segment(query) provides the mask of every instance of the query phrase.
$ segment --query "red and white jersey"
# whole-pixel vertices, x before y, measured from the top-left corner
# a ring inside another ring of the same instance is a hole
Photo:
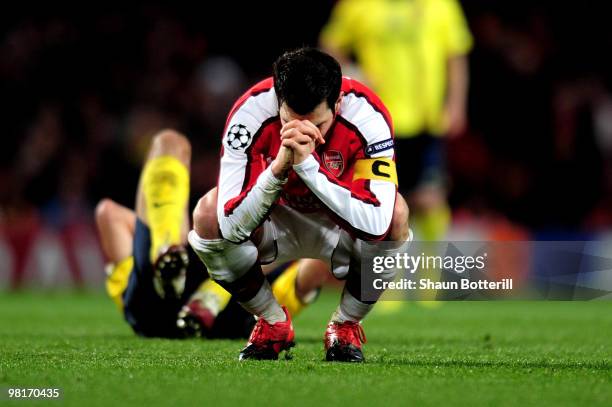
[[[269,167],[281,147],[279,105],[271,77],[250,88],[236,103],[228,116],[223,138],[221,164],[218,187],[218,216],[221,233],[225,239],[236,242],[247,240],[251,233],[265,218],[275,204],[287,205],[301,212],[321,212],[323,216],[330,216],[342,227],[354,236],[367,240],[378,240],[384,238],[389,230],[396,196],[396,178],[394,164],[393,133],[390,115],[378,97],[364,85],[344,76],[342,83],[343,98],[331,129],[325,134],[326,143],[318,146],[309,158],[293,168],[286,182],[279,181],[272,174]],[[392,166],[393,177],[379,169]],[[372,172],[383,176],[362,176]]]

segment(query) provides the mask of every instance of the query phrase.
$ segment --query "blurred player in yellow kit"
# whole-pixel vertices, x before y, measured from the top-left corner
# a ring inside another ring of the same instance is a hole
[[[466,125],[466,103],[468,83],[468,67],[467,56],[473,41],[460,6],[456,0],[340,0],[334,10],[327,25],[323,28],[320,39],[322,47],[347,65],[350,56],[354,55],[365,80],[377,93],[389,109],[394,121],[397,169],[402,192],[406,197],[411,209],[412,224],[417,240],[439,240],[444,238],[450,219],[450,211],[446,201],[443,136],[455,137],[462,133]]]
[[[191,157],[191,145],[183,135],[171,130],[163,130],[154,137],[139,182],[135,211],[104,198],[96,208],[96,221],[104,254],[108,261],[106,287],[109,295],[124,314],[126,321],[138,335],[174,338],[192,336],[221,337],[228,338],[248,336],[255,322],[254,318],[233,301],[230,294],[208,277],[206,270],[186,242],[186,235],[189,228],[187,212],[189,192],[189,169]],[[319,272],[319,267],[310,267],[307,260],[301,267],[298,263],[267,270],[276,297],[295,314],[316,297],[317,288],[328,274]]]

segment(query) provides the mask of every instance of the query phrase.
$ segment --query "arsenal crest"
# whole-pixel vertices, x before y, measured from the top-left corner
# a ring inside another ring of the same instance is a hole
[[[330,150],[323,153],[323,160],[324,164],[328,171],[330,171],[334,176],[339,177],[343,173],[344,169],[344,162],[342,154],[338,151],[334,150]]]

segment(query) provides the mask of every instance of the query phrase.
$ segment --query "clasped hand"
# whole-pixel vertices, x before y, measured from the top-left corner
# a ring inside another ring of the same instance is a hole
[[[280,133],[281,137],[281,146],[277,155],[272,165],[272,172],[278,178],[284,178],[292,165],[299,164],[305,160],[314,150],[318,144],[324,144],[325,141],[320,131],[313,123],[308,120],[292,120],[284,125],[281,129]]]

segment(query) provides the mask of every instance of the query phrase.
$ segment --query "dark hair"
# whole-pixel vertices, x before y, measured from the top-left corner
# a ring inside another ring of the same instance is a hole
[[[304,115],[313,111],[322,101],[326,100],[329,107],[333,110],[340,93],[342,78],[340,65],[333,57],[316,49],[307,47],[287,52],[280,56],[273,65],[274,87],[280,103],[284,102],[297,114]]]

